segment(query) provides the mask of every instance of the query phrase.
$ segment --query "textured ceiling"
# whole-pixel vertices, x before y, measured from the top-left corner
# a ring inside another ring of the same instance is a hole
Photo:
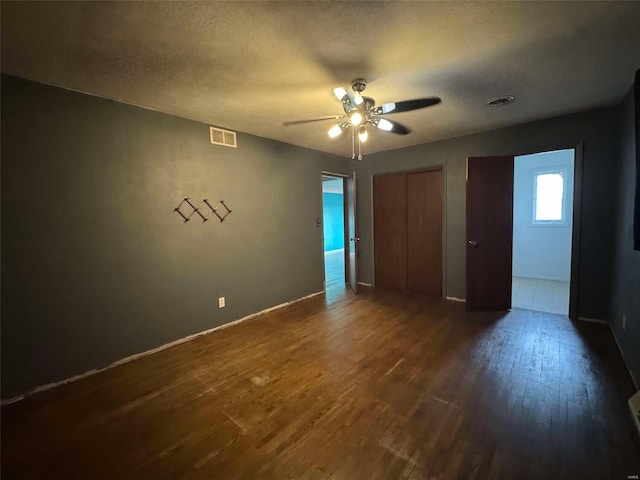
[[[634,71],[640,67],[640,2],[197,2],[189,3],[167,2],[2,2],[2,72],[20,77],[138,105],[223,127],[349,157],[352,148],[349,139],[330,140],[326,134],[332,121],[284,127],[283,122],[343,112],[331,90],[338,85],[349,87],[352,79],[363,76],[370,81],[366,93],[380,103],[430,96],[442,97],[440,106],[388,116],[414,130],[410,135],[402,136],[373,131],[364,151],[368,154],[620,102],[632,83]],[[508,94],[517,97],[512,105],[490,109],[484,105],[485,99]]]

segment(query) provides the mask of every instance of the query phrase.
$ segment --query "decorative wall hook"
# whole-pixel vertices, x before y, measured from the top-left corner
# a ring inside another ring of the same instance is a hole
[[[185,223],[189,221],[191,216],[195,213],[196,209],[193,205],[189,200],[189,197],[184,197],[184,198],[178,205],[174,210],[176,212],[183,218]],[[186,202],[192,209],[192,211],[187,215],[184,214],[181,209],[182,207]]]
[[[174,210],[176,212],[183,218],[185,223],[189,221],[194,213],[199,215],[203,222],[206,222],[213,213],[219,219],[221,223],[231,212],[222,199],[214,208],[209,202],[208,199],[203,199],[203,201],[197,205],[195,205],[190,201],[189,197],[185,197]],[[181,210],[186,203],[191,209],[190,213],[186,214]],[[202,213],[201,208],[203,204],[208,207],[209,211],[206,215]],[[222,215],[217,212],[222,209],[219,207],[224,207],[224,211]]]
[[[224,202],[224,200],[220,200],[220,201],[216,206],[215,208],[210,205],[207,198],[202,201],[210,208],[215,215],[219,218],[220,222],[223,222],[226,217],[232,212],[232,210],[228,208]],[[218,214],[218,209],[219,211],[221,206],[224,207],[225,211],[222,215]]]

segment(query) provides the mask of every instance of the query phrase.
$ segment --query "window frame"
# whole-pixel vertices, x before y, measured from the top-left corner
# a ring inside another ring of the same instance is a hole
[[[568,166],[558,166],[554,167],[544,167],[531,170],[532,180],[532,206],[531,225],[537,227],[562,227],[567,226],[567,196],[569,192],[567,181],[569,170]],[[536,220],[537,206],[537,181],[539,176],[548,174],[560,174],[563,180],[563,184],[561,212],[561,220]]]

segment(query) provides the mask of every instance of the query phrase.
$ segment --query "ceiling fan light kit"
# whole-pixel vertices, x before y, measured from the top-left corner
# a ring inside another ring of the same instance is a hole
[[[354,93],[350,94],[344,87],[334,87],[333,92],[337,99],[343,104],[344,115],[327,116],[313,119],[285,122],[285,126],[332,119],[341,121],[328,130],[328,136],[333,139],[338,137],[346,130],[351,128],[352,136],[352,159],[356,159],[355,146],[356,129],[358,138],[358,160],[362,160],[361,145],[368,140],[367,124],[382,131],[403,135],[409,134],[410,130],[402,124],[380,117],[380,115],[405,112],[428,107],[440,103],[441,99],[437,97],[432,97],[396,102],[387,103],[377,107],[374,98],[362,95],[367,86],[367,81],[363,78],[354,79],[351,86]]]
[[[330,138],[334,138],[342,134],[342,127],[338,124],[336,125],[335,125],[329,130],[328,134]]]
[[[335,96],[341,101],[347,95],[347,91],[342,87],[335,87],[333,91]]]
[[[363,124],[361,127],[360,125],[358,136],[359,136],[359,140],[363,143],[367,141],[368,137],[368,133]]]
[[[349,115],[351,124],[354,126],[358,126],[361,125],[364,119],[363,115],[357,110],[353,110]]]

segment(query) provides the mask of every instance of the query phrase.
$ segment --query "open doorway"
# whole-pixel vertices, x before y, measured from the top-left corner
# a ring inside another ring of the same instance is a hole
[[[327,291],[345,288],[345,204],[344,177],[322,174],[323,215],[323,233],[325,276],[325,287]]]
[[[569,311],[572,248],[574,164],[575,154],[574,148],[515,157],[514,163],[512,296],[512,306],[557,314],[568,315]]]

